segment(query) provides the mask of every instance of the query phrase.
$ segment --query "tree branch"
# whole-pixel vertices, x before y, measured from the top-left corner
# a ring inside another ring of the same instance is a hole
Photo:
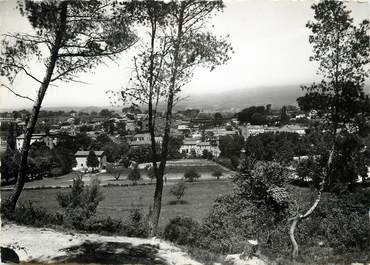
[[[23,98],[29,100],[33,102],[35,102],[35,101],[27,96],[24,96],[17,93],[12,89],[9,87],[3,84],[0,84],[2,86],[6,88],[15,95],[21,98]]]

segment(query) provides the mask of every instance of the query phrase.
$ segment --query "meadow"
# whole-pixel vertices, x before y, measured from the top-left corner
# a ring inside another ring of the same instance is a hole
[[[232,189],[232,182],[229,180],[202,180],[192,183],[186,182],[187,189],[183,198],[183,203],[175,203],[176,199],[169,191],[172,183],[164,186],[162,206],[162,211],[160,221],[160,227],[162,228],[173,218],[177,216],[187,216],[199,221],[206,217],[212,207],[213,202],[218,196],[229,193]],[[148,212],[154,193],[154,185],[138,185],[136,186],[116,186],[100,187],[104,195],[104,199],[99,205],[97,211],[97,215],[103,217],[111,217],[117,219],[122,219],[127,217],[132,209],[141,209],[146,212]],[[57,202],[56,197],[57,193],[62,192],[68,192],[70,189],[41,189],[39,190],[24,190],[21,195],[20,200],[22,202],[31,201],[34,206],[46,208],[49,212],[55,212],[61,210]],[[8,191],[1,191],[1,200],[6,199],[10,192]]]

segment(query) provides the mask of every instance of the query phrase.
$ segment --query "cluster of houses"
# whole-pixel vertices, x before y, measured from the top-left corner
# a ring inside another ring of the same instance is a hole
[[[300,135],[305,135],[306,131],[308,128],[304,126],[298,125],[285,125],[281,127],[262,125],[253,125],[248,124],[244,125],[240,125],[238,126],[241,132],[242,136],[246,139],[250,136],[258,135],[259,134],[271,132],[274,133],[284,132],[291,133],[296,133]]]
[[[268,132],[293,132],[301,135],[305,134],[306,128],[298,125],[286,125],[282,127],[275,127],[264,125],[252,125],[248,124],[244,125],[239,124],[233,113],[222,113],[222,120],[215,123],[215,114],[201,112],[198,110],[186,110],[175,114],[175,118],[171,131],[171,137],[179,137],[183,140],[179,152],[185,157],[199,157],[203,156],[205,152],[210,154],[214,157],[220,156],[219,140],[222,136],[242,135],[245,139],[252,135]],[[124,137],[131,148],[137,148],[151,145],[151,139],[148,128],[148,115],[140,112],[128,112],[115,115],[112,117],[93,117],[87,122],[75,122],[78,117],[74,111],[61,122],[52,124],[48,133],[34,133],[31,140],[31,145],[35,142],[42,142],[52,150],[58,143],[58,135],[65,133],[72,136],[83,130],[90,138],[94,139],[99,135],[106,131],[104,126],[108,122],[113,124],[114,128],[121,128],[124,132]],[[75,155],[78,167],[86,167],[86,159],[88,155],[89,151],[78,151]],[[99,159],[102,168],[106,161],[104,152],[97,150],[95,152]],[[24,140],[24,133],[16,137],[16,147],[21,150]],[[162,142],[162,136],[158,134],[154,139],[159,146]],[[119,137],[117,130],[111,134],[112,138]],[[20,125],[25,122],[20,120]],[[9,120],[4,121],[2,122],[9,122]]]

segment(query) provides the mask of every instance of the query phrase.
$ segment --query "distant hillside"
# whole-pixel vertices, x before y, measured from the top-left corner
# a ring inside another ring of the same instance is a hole
[[[176,106],[177,109],[196,108],[202,109],[204,111],[238,111],[244,108],[254,105],[261,105],[272,104],[272,108],[280,108],[284,105],[297,105],[296,99],[301,96],[303,96],[305,92],[302,90],[300,85],[293,85],[295,86],[272,87],[266,87],[250,88],[234,90],[230,90],[218,93],[211,93],[195,95],[191,95],[183,94],[188,97]],[[365,89],[365,93],[370,94],[370,85],[366,85]]]
[[[304,94],[299,85],[295,86],[275,87],[270,88],[264,87],[252,89],[245,89],[231,90],[219,93],[192,95],[184,95],[189,97],[177,106],[178,109],[187,108],[199,108],[205,111],[237,111],[252,105],[261,105],[272,104],[273,107],[280,107],[284,105],[296,105],[296,99]]]
[[[272,104],[272,108],[279,108],[284,105],[296,105],[296,99],[304,94],[299,85],[290,86],[263,87],[239,89],[235,90],[232,89],[217,93],[191,94],[183,93],[182,96],[187,98],[177,104],[174,108],[176,110],[183,110],[189,108],[197,108],[203,111],[208,111],[212,112],[217,111],[229,111],[234,112],[253,105],[261,105]],[[98,112],[105,108],[119,112],[121,112],[123,106],[73,106],[69,107],[46,107],[41,109],[48,110],[56,110],[71,111],[71,110],[87,112],[95,111]],[[365,90],[366,94],[370,94],[370,84],[367,84]],[[163,104],[158,108],[162,111],[165,109],[165,105]],[[9,109],[0,109],[0,112],[5,111],[9,111]]]

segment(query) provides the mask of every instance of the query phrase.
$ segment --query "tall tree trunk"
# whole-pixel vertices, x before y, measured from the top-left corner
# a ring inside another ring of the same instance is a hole
[[[161,210],[161,206],[163,189],[163,181],[164,171],[165,171],[168,152],[168,146],[170,138],[170,131],[172,119],[172,112],[174,99],[176,88],[176,83],[178,71],[179,63],[179,54],[181,41],[183,33],[182,31],[183,27],[184,19],[184,4],[182,1],[180,4],[180,12],[178,20],[178,28],[174,50],[174,56],[168,97],[167,102],[167,106],[165,127],[162,145],[161,160],[156,177],[157,177],[155,191],[154,196],[153,207],[149,224],[149,235],[153,236],[157,234],[158,224]]]
[[[58,28],[57,27],[55,42],[50,52],[49,62],[47,67],[46,72],[38,92],[36,100],[33,107],[31,117],[27,124],[24,134],[24,141],[22,147],[22,151],[20,168],[14,192],[10,197],[9,202],[9,209],[14,210],[16,206],[17,202],[22,191],[27,177],[27,163],[29,150],[30,148],[32,135],[36,124],[43,99],[50,83],[51,78],[58,58],[58,54],[62,39],[66,29],[67,2],[61,2],[60,7],[60,24]]]

